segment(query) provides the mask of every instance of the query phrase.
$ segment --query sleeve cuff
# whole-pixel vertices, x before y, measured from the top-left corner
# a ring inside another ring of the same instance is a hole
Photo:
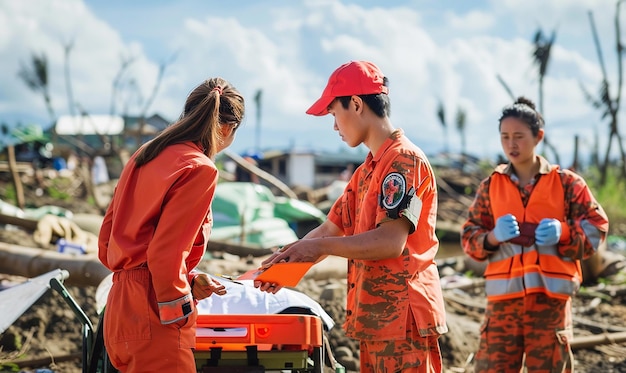
[[[561,244],[566,244],[570,242],[571,242],[571,232],[569,226],[567,222],[561,222],[561,234],[559,242]]]
[[[483,245],[483,249],[488,252],[491,253],[492,253],[498,250],[499,246],[500,245],[492,245],[488,242],[487,233],[484,237]]]
[[[159,316],[162,324],[170,324],[185,318],[189,316],[194,311],[195,307],[191,294],[188,294],[176,300],[167,302],[158,302]]]

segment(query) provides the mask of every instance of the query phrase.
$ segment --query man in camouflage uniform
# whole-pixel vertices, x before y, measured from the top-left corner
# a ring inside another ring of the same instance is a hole
[[[441,334],[447,332],[443,299],[435,258],[439,245],[435,232],[437,212],[437,193],[435,176],[425,154],[404,135],[402,130],[393,128],[389,118],[388,80],[375,64],[364,61],[352,61],[341,66],[332,74],[322,95],[308,110],[308,114],[319,116],[329,114],[334,117],[334,128],[349,146],[366,145],[370,151],[363,164],[356,169],[342,195],[333,205],[325,222],[298,241],[285,247],[263,264],[268,265],[281,261],[316,262],[331,254],[348,258],[347,318],[344,326],[347,335],[360,341],[360,372],[442,372],[442,365],[438,339]],[[275,292],[280,287],[270,283],[256,283],[262,290]]]

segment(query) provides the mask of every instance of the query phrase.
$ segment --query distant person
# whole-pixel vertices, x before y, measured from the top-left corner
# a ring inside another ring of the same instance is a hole
[[[57,156],[53,158],[53,166],[56,171],[60,172],[67,171],[67,163],[65,159],[61,156]]]
[[[68,155],[66,163],[68,171],[73,171],[77,169],[79,162],[79,158],[77,154],[75,152],[71,151]]]
[[[425,154],[405,136],[402,130],[394,128],[389,118],[390,106],[388,79],[374,63],[363,61],[352,61],[341,66],[333,72],[320,98],[306,112],[314,116],[333,115],[333,127],[350,147],[366,144],[369,152],[364,162],[355,170],[342,195],[333,205],[326,221],[299,240],[286,246],[262,263],[265,267],[281,262],[318,262],[330,254],[348,259],[348,285],[346,321],[344,326],[347,336],[360,340],[360,372],[442,372],[442,361],[438,338],[447,331],[443,298],[435,257],[439,246],[435,231],[437,212],[437,188],[434,174]],[[280,285],[256,281],[255,285],[264,291],[277,292]]]
[[[508,163],[497,166],[494,172],[480,184],[462,231],[463,250],[473,259],[488,262],[485,272],[487,305],[475,366],[475,372],[520,372],[525,354],[525,365],[528,372],[571,372],[574,362],[570,344],[572,340],[572,321],[571,298],[579,288],[582,278],[580,261],[593,255],[605,239],[608,231],[608,218],[581,177],[571,171],[562,169],[536,154],[536,147],[544,138],[544,120],[531,100],[520,96],[515,103],[503,109],[499,122],[500,141]]]
[[[152,140],[138,149],[124,168],[102,225],[99,237],[99,260],[115,274],[104,312],[104,342],[113,365],[122,372],[181,372],[196,373],[195,359],[192,350],[195,346],[196,302],[213,294],[225,295],[225,287],[205,274],[194,273],[194,269],[204,256],[212,224],[211,207],[218,179],[218,170],[214,162],[215,155],[231,145],[244,115],[244,98],[229,82],[221,78],[211,78],[198,85],[188,96],[181,117]]]
[[[91,171],[92,175],[93,183],[97,185],[109,182],[109,177],[108,168],[105,161],[104,156],[98,155],[94,157]]]

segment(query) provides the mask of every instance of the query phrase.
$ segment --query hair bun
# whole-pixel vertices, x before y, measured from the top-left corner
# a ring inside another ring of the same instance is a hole
[[[534,110],[537,110],[533,101],[523,96],[519,96],[521,97],[518,97],[515,103],[516,104],[522,104],[527,106]]]

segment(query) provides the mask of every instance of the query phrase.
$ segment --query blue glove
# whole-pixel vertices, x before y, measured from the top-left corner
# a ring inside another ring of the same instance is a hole
[[[520,228],[515,216],[511,214],[507,214],[502,216],[497,219],[495,227],[493,231],[496,239],[500,242],[504,242],[516,237],[520,236]]]
[[[535,231],[535,238],[536,244],[541,245],[554,245],[558,243],[560,239],[562,231],[561,222],[556,219],[545,218],[541,220]]]

